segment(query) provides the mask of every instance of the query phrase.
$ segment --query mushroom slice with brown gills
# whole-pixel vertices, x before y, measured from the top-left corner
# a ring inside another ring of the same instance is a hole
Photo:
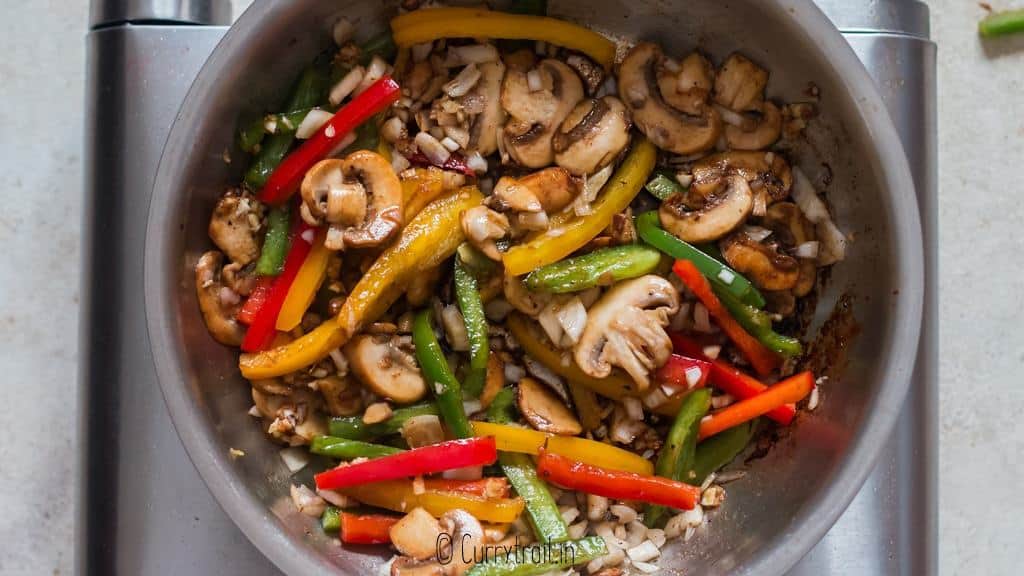
[[[770,147],[781,136],[782,124],[782,116],[778,107],[770,101],[765,101],[760,114],[750,121],[750,127],[729,124],[725,128],[725,139],[729,148],[737,150],[758,150]],[[747,114],[748,118],[753,115]]]
[[[262,225],[262,205],[248,193],[233,189],[227,191],[218,201],[212,213],[208,228],[208,235],[217,247],[234,263],[244,266],[255,260],[259,256],[260,250],[259,231]]]
[[[436,555],[442,532],[441,524],[422,507],[416,507],[392,526],[389,532],[391,542],[401,554],[420,560],[426,560],[432,558]]]
[[[815,241],[816,237],[814,226],[805,218],[797,205],[790,202],[778,202],[769,207],[763,221],[764,226],[772,230],[774,238],[788,248],[793,248],[807,242]],[[813,289],[816,282],[816,265],[813,259],[803,258],[798,260],[799,264],[799,278],[792,288],[793,295],[798,298],[805,296]]]
[[[550,167],[519,178],[503,177],[496,184],[488,203],[498,211],[511,211],[516,229],[543,230],[547,228],[549,221],[548,215],[560,211],[570,204],[578,195],[582,187],[581,181],[571,176],[566,169],[559,167]]]
[[[693,52],[680,63],[676,63],[665,58],[657,67],[657,76],[659,89],[662,97],[668,104],[686,114],[698,116],[704,113],[713,84],[714,72],[712,65],[705,57],[698,52]]]
[[[669,105],[662,97],[657,78],[656,68],[662,65],[665,57],[659,46],[643,41],[631,50],[620,65],[618,83],[620,97],[629,109],[635,124],[657,147],[677,154],[686,155],[710,149],[714,146],[721,132],[721,120],[719,114],[711,107],[706,107],[700,115],[689,115]]]
[[[475,113],[469,128],[469,143],[466,150],[479,152],[484,158],[494,153],[498,147],[498,134],[500,127],[504,124],[506,115],[501,103],[501,89],[506,67],[499,59],[498,61],[482,63],[477,66],[482,74],[473,89],[460,99],[466,113]]]
[[[496,241],[507,236],[510,229],[510,224],[506,216],[485,206],[481,205],[471,208],[462,214],[460,221],[461,227],[466,237],[471,244],[492,260],[499,261],[503,258],[497,246]]]
[[[195,267],[195,279],[197,299],[207,328],[212,337],[219,343],[230,346],[240,346],[245,334],[245,328],[235,319],[241,303],[241,297],[222,282],[222,266],[224,259],[223,254],[217,251],[208,251],[201,256]]]
[[[501,104],[509,116],[502,134],[503,148],[516,163],[529,168],[540,168],[551,164],[554,159],[552,140],[556,129],[584,95],[581,80],[574,70],[558,60],[546,59],[530,70],[509,66],[502,84]]]
[[[698,243],[716,240],[726,235],[746,220],[753,207],[753,193],[744,177],[737,175],[731,175],[726,177],[721,190],[705,198],[702,206],[692,211],[684,195],[677,194],[664,201],[659,210],[660,222],[665,229],[686,242]]]
[[[586,99],[577,104],[561,124],[554,135],[553,144],[556,163],[576,176],[585,176],[596,172],[613,161],[629,143],[629,132],[631,125],[628,111],[619,99],[613,96],[605,96],[599,99]]]
[[[786,254],[779,252],[777,244],[753,241],[745,232],[738,232],[722,240],[719,245],[724,258],[731,267],[747,278],[760,289],[774,291],[788,290],[794,287],[799,277],[799,265],[796,259]]]
[[[317,436],[328,434],[328,428],[326,420],[320,411],[323,400],[310,389],[296,387],[287,395],[269,394],[253,386],[251,392],[253,401],[257,411],[265,419],[271,421],[266,430],[270,436],[280,441],[294,446],[308,444]]]
[[[741,54],[733,52],[722,65],[715,80],[714,89],[714,102],[736,112],[761,111],[765,86],[767,85],[768,73],[763,69]]]
[[[773,200],[781,200],[788,196],[792,186],[793,178],[791,167],[781,155],[773,152],[753,151],[729,151],[710,155],[697,161],[692,168],[693,179],[691,185],[691,191],[702,196],[707,196],[719,188],[723,179],[730,174],[738,174],[753,186],[762,186]]]
[[[535,429],[543,432],[561,435],[575,436],[582,432],[582,427],[579,421],[569,408],[552,392],[545,386],[532,378],[523,377],[518,384],[517,397],[518,408],[525,420]]]
[[[625,370],[637,384],[638,391],[642,392],[649,387],[650,374],[666,362],[672,351],[672,343],[664,328],[679,308],[679,295],[676,289],[668,280],[656,275],[647,275],[616,284],[589,309],[587,324],[579,341],[574,348],[574,359],[583,372],[596,378],[604,378],[610,374],[613,366],[618,366]]]
[[[462,576],[472,565],[476,558],[480,558],[481,550],[486,542],[483,528],[478,520],[465,510],[453,509],[443,514],[440,519],[440,524],[443,531],[450,535],[448,541],[452,546],[444,556],[439,556],[439,560],[447,560],[444,571],[447,576]],[[435,549],[440,553],[442,547],[435,542]]]
[[[503,276],[503,293],[507,302],[514,308],[522,313],[535,318],[547,305],[551,299],[551,295],[546,293],[533,292],[527,288],[522,278],[508,274]]]
[[[400,404],[411,403],[423,397],[426,392],[426,384],[412,354],[401,346],[400,338],[386,335],[370,335],[365,334],[354,337],[343,349],[351,371],[364,385],[377,395]]]
[[[352,153],[343,159],[328,159],[320,161],[306,173],[301,186],[302,203],[301,214],[310,225],[319,225],[325,220],[329,225],[324,245],[333,250],[342,250],[348,247],[360,248],[380,245],[397,232],[403,223],[403,198],[400,180],[387,160],[374,152],[363,150]]]

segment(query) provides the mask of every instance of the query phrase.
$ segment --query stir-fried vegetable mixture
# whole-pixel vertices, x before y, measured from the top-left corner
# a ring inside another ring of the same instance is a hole
[[[814,114],[814,102],[781,103],[768,98],[769,71],[737,52],[714,62],[703,53],[667,54],[656,44],[640,41],[616,61],[616,44],[596,32],[545,15],[543,1],[522,1],[512,13],[441,7],[404,12],[392,19],[390,32],[359,43],[363,33],[344,18],[333,28],[338,49],[320,56],[298,79],[284,108],[240,125],[239,145],[253,157],[243,183],[219,198],[208,229],[217,250],[203,254],[195,268],[198,303],[213,339],[241,349],[240,371],[251,383],[254,416],[272,440],[284,444],[283,461],[293,472],[314,465],[315,486],[293,485],[294,504],[346,543],[389,545],[396,551],[390,574],[526,575],[573,567],[588,574],[651,573],[667,539],[690,536],[725,498],[724,480],[740,478],[742,470],[725,471],[761,430],[792,425],[803,400],[818,404],[814,375],[801,369],[800,308],[812,306],[821,268],[843,260],[847,242],[812,183],[789,158]],[[558,557],[507,554],[512,548],[560,545]]]

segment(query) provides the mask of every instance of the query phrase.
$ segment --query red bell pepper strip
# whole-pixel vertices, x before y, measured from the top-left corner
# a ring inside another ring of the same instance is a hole
[[[250,325],[253,321],[261,308],[265,305],[270,293],[270,289],[273,283],[274,277],[266,276],[260,276],[256,281],[254,286],[248,297],[241,308],[236,315],[236,319],[243,324]]]
[[[672,354],[667,361],[655,374],[655,381],[662,385],[668,386],[676,390],[684,391],[704,387],[709,377],[712,367],[710,363],[704,360],[678,354]]]
[[[315,134],[285,158],[270,176],[259,193],[260,201],[270,204],[281,204],[298,188],[307,171],[317,162],[331,154],[348,134],[399,99],[400,89],[396,81],[386,74],[336,112]]]
[[[637,500],[684,510],[693,509],[700,497],[700,488],[677,481],[657,476],[644,476],[634,473],[603,468],[571,460],[565,457],[541,449],[537,469],[538,475],[543,479],[565,488],[605,497],[626,500]]]
[[[470,178],[476,178],[476,172],[466,164],[465,157],[457,153],[452,153],[449,157],[443,164],[439,165],[432,163],[426,155],[418,151],[407,158],[411,165],[418,166],[436,166],[442,169],[461,173]]]
[[[341,518],[340,538],[342,542],[352,544],[385,544],[390,543],[390,528],[399,521],[399,517],[380,514],[359,515],[343,512]]]
[[[254,352],[265,349],[271,345],[276,334],[276,320],[290,287],[311,250],[315,235],[315,229],[304,222],[301,218],[297,218],[293,232],[293,239],[285,260],[283,270],[273,281],[265,301],[253,319],[241,344],[241,349],[246,352]]]
[[[494,437],[479,437],[442,442],[371,460],[342,466],[316,475],[315,480],[318,489],[328,489],[333,490],[363,484],[441,472],[447,470],[475,466],[489,465],[497,460],[496,444]]]
[[[507,478],[501,477],[486,477],[478,480],[463,480],[440,478],[430,478],[424,479],[424,489],[433,491],[450,492],[456,492],[464,494],[470,494],[490,498],[508,498],[511,494],[510,486]]]
[[[749,398],[762,392],[768,388],[765,384],[746,374],[724,360],[707,358],[703,353],[703,347],[698,341],[678,333],[670,334],[675,350],[696,358],[708,360],[711,364],[711,368],[709,380],[711,385],[741,400]],[[767,413],[768,417],[782,425],[789,425],[795,416],[796,411],[794,404],[786,404]]]
[[[722,329],[751,363],[757,373],[763,377],[769,374],[780,365],[780,358],[743,329],[724,307],[714,293],[707,279],[703,276],[692,262],[688,260],[677,260],[673,266],[673,271],[701,301]]]
[[[788,403],[794,403],[800,401],[810,393],[814,386],[814,375],[808,371],[790,377],[770,387],[766,390],[756,395],[731,405],[703,419],[700,424],[699,441],[703,439],[766,414],[772,410]]]

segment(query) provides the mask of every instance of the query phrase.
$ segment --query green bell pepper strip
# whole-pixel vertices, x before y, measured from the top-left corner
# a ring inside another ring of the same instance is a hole
[[[990,14],[980,21],[978,26],[979,34],[985,38],[990,38],[1015,33],[1024,32],[1024,8],[1015,10],[996,12]]]
[[[637,217],[636,224],[638,234],[645,242],[675,259],[682,259],[691,261],[713,286],[721,287],[738,298],[742,302],[759,309],[765,306],[765,299],[750,282],[736,271],[661,228],[657,211],[649,211]],[[723,276],[731,278],[730,282],[723,281]]]
[[[458,257],[466,268],[475,276],[482,278],[491,275],[497,268],[496,262],[492,260],[468,243],[463,243],[457,249]]]
[[[325,533],[336,533],[340,531],[341,527],[341,513],[340,509],[334,506],[327,506],[321,518],[321,527]]]
[[[289,250],[291,242],[289,234],[291,226],[291,212],[287,204],[274,208],[269,212],[267,230],[261,252],[255,268],[257,274],[265,276],[277,276],[283,269],[285,258]]]
[[[576,292],[596,286],[609,286],[621,280],[638,277],[653,271],[658,265],[661,259],[660,252],[650,247],[642,245],[625,245],[600,249],[586,254],[543,266],[530,273],[524,282],[530,290],[557,293]]]
[[[727,465],[740,454],[754,437],[758,428],[759,419],[755,419],[726,430],[703,441],[697,447],[692,470],[687,474],[683,481],[689,484],[697,486],[701,485],[709,475]]]
[[[432,310],[428,308],[418,313],[415,318],[413,328],[413,340],[418,362],[429,387],[435,394],[437,403],[442,419],[456,438],[473,438],[473,432],[464,410],[461,386],[454,376],[435,335],[433,327]]]
[[[398,448],[331,436],[316,436],[311,443],[310,449],[312,453],[342,460],[352,460],[356,458],[377,458],[395,454],[405,451]]]
[[[365,424],[360,416],[340,417],[335,417],[330,420],[329,425],[330,436],[352,440],[364,440],[396,434],[400,432],[405,422],[414,417],[425,415],[440,415],[437,405],[431,402],[395,409],[389,419],[375,424]]]
[[[705,416],[710,408],[711,392],[705,387],[693,391],[684,399],[655,464],[655,474],[667,478],[684,481],[693,467],[701,418]],[[644,523],[649,527],[656,526],[667,509],[662,505],[648,505],[644,514]]]
[[[267,134],[293,134],[306,116],[313,108],[306,108],[284,113],[270,114],[252,121],[239,131],[239,146],[246,152],[256,154],[260,149],[260,145]],[[268,132],[267,125],[272,124],[274,128],[273,132]]]
[[[456,298],[463,317],[467,332],[470,350],[469,369],[465,378],[464,390],[469,397],[479,397],[484,385],[489,354],[488,326],[476,278],[469,271],[457,257],[455,261],[454,278]]]
[[[798,339],[780,334],[773,330],[771,319],[768,313],[742,302],[735,296],[720,286],[712,283],[712,289],[732,317],[750,334],[766,347],[786,357],[794,357],[802,353],[802,345]]]
[[[679,184],[672,174],[666,171],[660,170],[655,172],[655,176],[644,185],[647,191],[659,200],[663,201],[676,194],[684,192],[685,188]]]
[[[254,189],[260,189],[290,149],[295,139],[294,131],[276,133],[265,139],[260,147],[260,151],[245,174],[244,182]],[[319,105],[328,87],[329,75],[329,66],[326,58],[320,57],[308,68],[303,72],[285,106],[286,110],[299,111]],[[306,117],[302,114],[299,123]]]
[[[569,539],[568,529],[554,500],[545,482],[538,477],[535,466],[529,455],[507,452],[499,452],[498,460],[503,472],[519,495],[525,502],[527,512],[537,538],[543,543],[564,541]],[[489,420],[498,424],[506,424],[512,420],[511,408],[513,401],[512,388],[504,388],[497,395],[488,409]]]
[[[601,537],[593,536],[552,545],[517,548],[506,555],[500,555],[481,563],[476,564],[467,572],[465,576],[534,576],[586,563],[607,553],[605,542]]]

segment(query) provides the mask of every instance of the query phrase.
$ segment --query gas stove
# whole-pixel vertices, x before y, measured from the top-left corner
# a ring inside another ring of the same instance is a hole
[[[80,390],[82,450],[76,572],[86,575],[155,575],[206,574],[255,576],[280,574],[219,508],[191,464],[175,432],[160,393],[150,353],[143,301],[143,248],[150,193],[165,138],[181,102],[198,70],[226,31],[227,2],[122,2],[94,1],[88,44],[86,181]],[[914,379],[896,430],[862,490],[832,530],[790,573],[794,576],[830,574],[922,576],[936,573],[937,328],[933,321],[936,310],[936,172],[935,45],[929,40],[928,7],[915,0],[818,0],[818,4],[841,30],[878,85],[900,135],[913,172],[922,219],[926,260],[926,292],[921,344]]]

